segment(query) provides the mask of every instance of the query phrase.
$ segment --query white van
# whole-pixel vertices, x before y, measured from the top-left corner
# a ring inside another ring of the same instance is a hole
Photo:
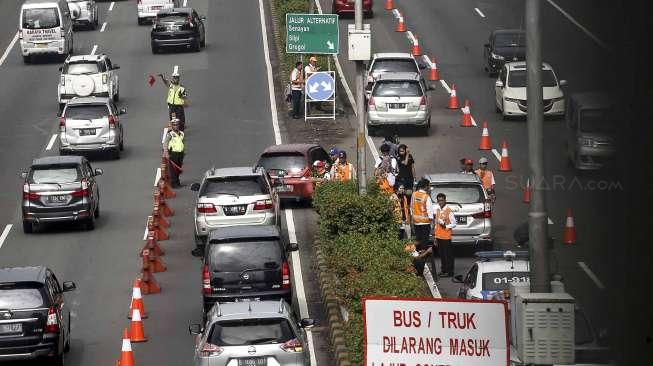
[[[19,33],[22,56],[25,63],[30,63],[32,55],[55,54],[65,56],[72,54],[73,50],[73,38],[72,19],[80,16],[80,9],[72,6],[72,11],[65,0],[26,0],[21,7],[19,18]]]

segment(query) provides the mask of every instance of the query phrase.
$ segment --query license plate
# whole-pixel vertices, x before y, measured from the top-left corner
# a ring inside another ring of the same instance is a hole
[[[405,103],[389,103],[387,104],[388,108],[395,109],[403,109],[407,106],[406,105]]]
[[[68,201],[68,196],[66,195],[50,195],[52,196],[48,196],[48,202],[53,203],[64,203]]]
[[[151,10],[159,10],[163,8],[162,6],[153,6],[152,5]]]
[[[242,214],[244,214],[246,210],[246,207],[244,206],[224,206],[224,209],[227,214],[237,215]]]
[[[44,48],[48,47],[48,44],[44,43],[40,43],[36,44],[36,47],[39,48]]]
[[[5,334],[22,333],[22,324],[20,323],[14,323],[10,324],[2,324],[0,327],[0,333]]]
[[[266,366],[267,364],[266,358],[260,357],[256,357],[258,358],[239,358],[238,361],[238,366]]]
[[[467,216],[456,216],[456,220],[457,224],[467,224]]]
[[[292,185],[285,185],[283,186],[279,186],[277,189],[278,192],[293,192],[293,188],[294,189]]]
[[[80,136],[84,136],[95,135],[96,133],[96,129],[94,128],[87,128],[85,129],[79,129],[79,134]]]

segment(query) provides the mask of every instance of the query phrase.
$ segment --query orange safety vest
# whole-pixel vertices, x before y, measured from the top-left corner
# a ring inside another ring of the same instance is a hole
[[[491,171],[487,170],[484,171],[479,168],[474,172],[480,177],[483,187],[487,189],[492,188],[493,174]]]
[[[452,229],[446,227],[436,222],[435,229],[435,238],[439,239],[448,240],[452,239]],[[437,219],[442,219],[446,225],[450,224],[450,216],[451,210],[448,206],[444,209],[440,209],[439,206],[436,210]]]
[[[430,223],[431,221],[428,216],[427,207],[427,202],[430,196],[425,192],[418,191],[413,193],[411,201],[411,206],[413,221],[416,224],[421,224]]]
[[[338,163],[335,167],[335,181],[348,181],[352,179],[352,165],[349,163],[344,164],[340,164]]]

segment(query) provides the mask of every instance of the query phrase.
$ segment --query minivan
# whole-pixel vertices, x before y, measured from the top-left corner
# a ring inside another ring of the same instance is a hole
[[[204,312],[208,312],[216,302],[227,302],[253,300],[272,300],[283,299],[290,303],[292,299],[292,290],[287,251],[298,250],[297,243],[287,244],[281,235],[279,228],[275,225],[259,226],[240,226],[226,227],[214,230],[209,235],[208,242],[205,249],[202,279]]]
[[[78,7],[74,6],[70,9],[66,0],[26,0],[22,5],[19,16],[19,36],[22,56],[25,63],[30,63],[34,55],[54,54],[63,56],[67,56],[73,53],[73,27],[72,20],[80,16],[80,11]]]

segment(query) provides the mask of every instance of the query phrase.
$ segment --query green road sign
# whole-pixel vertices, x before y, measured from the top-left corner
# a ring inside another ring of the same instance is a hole
[[[287,36],[286,49],[286,53],[334,54],[338,54],[339,50],[339,38],[338,15],[332,14],[286,14]]]

